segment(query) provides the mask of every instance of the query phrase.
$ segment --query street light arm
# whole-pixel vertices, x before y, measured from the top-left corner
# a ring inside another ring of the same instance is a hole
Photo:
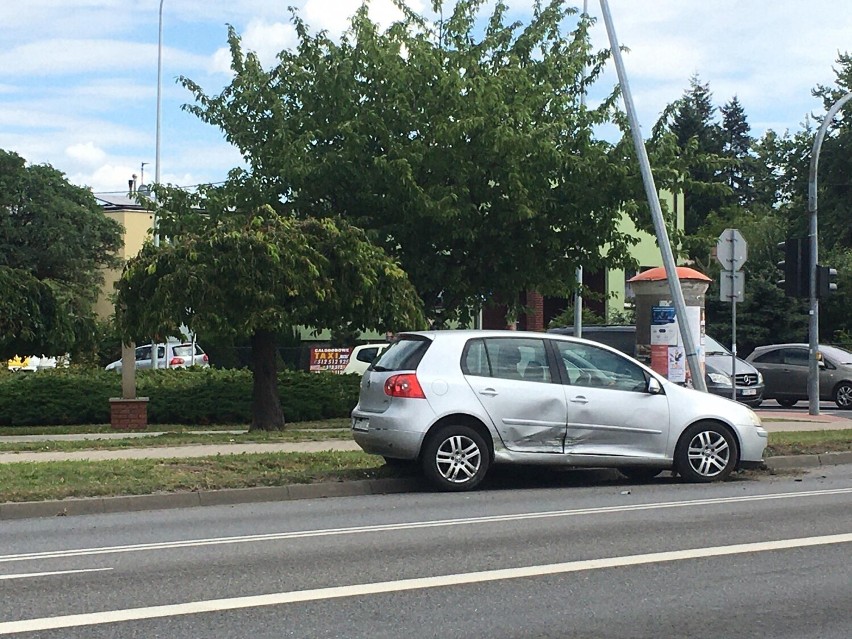
[[[811,156],[808,187],[809,237],[810,261],[808,265],[810,306],[809,319],[809,362],[808,385],[809,413],[813,415],[819,415],[819,367],[817,357],[819,345],[819,306],[816,277],[818,258],[817,179],[819,156],[822,144],[828,128],[838,112],[852,97],[852,92],[849,92],[832,105],[822,122],[815,138]]]

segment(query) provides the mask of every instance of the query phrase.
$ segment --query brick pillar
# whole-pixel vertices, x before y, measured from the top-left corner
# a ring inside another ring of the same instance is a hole
[[[135,399],[114,398],[110,398],[111,420],[111,427],[115,430],[145,430],[147,427],[147,409],[148,397],[133,398]]]
[[[544,322],[544,298],[540,293],[533,291],[527,291],[526,296],[526,305],[528,309],[526,316],[525,328],[529,331],[542,331],[545,329]]]

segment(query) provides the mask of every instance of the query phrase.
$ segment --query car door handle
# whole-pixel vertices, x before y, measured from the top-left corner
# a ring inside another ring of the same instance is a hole
[[[498,395],[498,393],[495,389],[491,388],[488,388],[481,390],[479,394],[489,396],[494,396]]]
[[[577,396],[569,400],[573,403],[583,404],[587,404],[588,402],[587,398],[583,396]]]

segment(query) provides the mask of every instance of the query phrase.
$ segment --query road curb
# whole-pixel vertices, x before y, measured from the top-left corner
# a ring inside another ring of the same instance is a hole
[[[412,478],[390,478],[279,486],[125,496],[80,498],[34,502],[10,502],[0,503],[0,521],[31,518],[100,514],[209,506],[216,506],[266,502],[411,492],[422,490],[424,486],[422,479]]]
[[[389,478],[277,486],[124,496],[80,498],[34,502],[10,502],[0,503],[0,521],[34,518],[99,514],[228,505],[309,499],[416,492],[426,489],[423,479],[419,477]],[[770,457],[765,460],[766,469],[810,468],[827,465],[852,464],[852,451],[831,453]]]

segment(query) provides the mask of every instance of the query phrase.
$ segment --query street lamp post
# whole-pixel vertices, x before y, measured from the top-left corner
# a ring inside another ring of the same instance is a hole
[[[828,127],[841,107],[852,98],[852,92],[846,94],[834,103],[827,113],[815,137],[812,153],[809,173],[808,196],[810,262],[807,266],[809,274],[809,293],[810,299],[809,322],[809,362],[808,385],[809,411],[810,415],[819,415],[819,363],[818,359],[819,339],[819,306],[816,277],[818,257],[817,188],[817,178],[819,155]]]
[[[162,70],[163,4],[164,0],[160,0],[159,7],[158,32],[158,55],[157,78],[156,111],[155,163],[155,175],[154,182],[159,185],[160,179],[161,119]],[[159,236],[157,216],[157,211],[155,206],[153,217],[153,240],[155,246],[159,246]]]

